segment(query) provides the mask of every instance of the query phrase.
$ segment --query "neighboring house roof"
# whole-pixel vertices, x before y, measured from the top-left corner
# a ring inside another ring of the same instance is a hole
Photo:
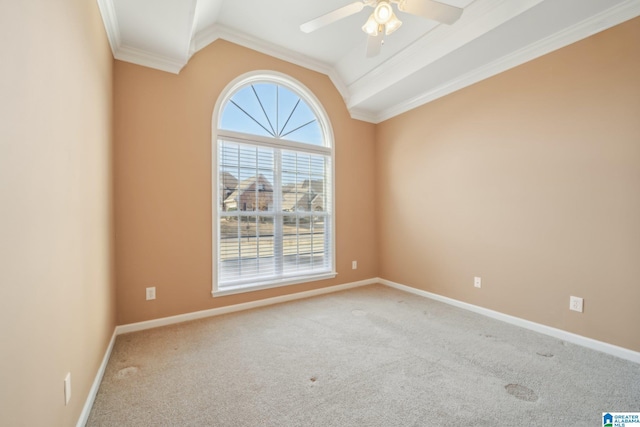
[[[225,205],[235,205],[238,201],[243,196],[245,192],[250,191],[255,191],[257,185],[258,191],[269,192],[273,193],[273,188],[271,184],[267,178],[264,175],[260,174],[259,175],[248,178],[239,183],[236,188],[224,201]]]
[[[296,188],[296,184],[294,183],[290,183],[282,186],[283,195],[285,193],[287,193],[292,191]]]
[[[303,182],[303,186],[310,187],[312,192],[322,194],[324,191],[324,181],[320,179],[320,180],[306,180]]]
[[[221,190],[234,190],[238,187],[238,182],[237,178],[230,173],[228,172],[222,172],[220,175],[220,184]]]
[[[283,190],[282,209],[289,212],[298,211],[311,211],[324,210],[324,198],[323,196],[324,184],[322,180],[305,180],[296,184],[292,183],[283,185],[282,190]],[[269,193],[273,193],[273,186],[264,175],[260,174],[259,175],[248,178],[235,185],[235,189],[224,198],[224,204],[226,208],[232,209],[236,208],[246,192],[255,192],[257,186],[259,191]],[[227,172],[230,185],[236,178]]]
[[[287,189],[290,191],[283,192],[282,210],[287,211],[293,211],[300,210],[307,211],[324,210],[324,199],[322,195],[324,186],[322,180],[306,180],[300,183],[287,185]]]

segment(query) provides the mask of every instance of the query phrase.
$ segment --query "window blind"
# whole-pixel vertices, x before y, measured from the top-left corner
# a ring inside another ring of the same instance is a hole
[[[330,222],[328,218],[331,208],[330,183],[327,178],[331,169],[330,156],[221,140],[219,144],[221,188],[219,192],[219,241],[218,272],[219,288],[286,279],[293,276],[310,275],[331,271]]]

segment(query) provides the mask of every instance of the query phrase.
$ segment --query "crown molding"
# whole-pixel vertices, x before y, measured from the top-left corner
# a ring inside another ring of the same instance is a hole
[[[262,40],[220,25],[213,25],[193,34],[186,60],[163,56],[127,46],[121,44],[120,32],[113,0],[97,0],[113,55],[115,59],[176,74],[182,69],[193,55],[219,38],[317,72],[327,75],[339,92],[346,103],[349,97],[349,91],[346,84],[333,67],[305,56]]]
[[[379,119],[377,115],[368,111],[363,110],[355,108],[349,109],[350,117],[353,119],[371,123],[375,124],[379,123]]]
[[[114,58],[119,60],[176,74],[183,68],[186,62],[181,61],[171,58],[151,53],[138,49],[122,45],[121,41],[119,28],[113,0],[97,0],[98,5],[101,13],[107,36],[112,52]]]
[[[97,0],[98,5],[112,52],[113,56],[115,57],[120,45],[120,32],[114,5],[112,0]]]
[[[182,47],[185,55],[185,66],[188,62],[192,55],[191,47],[195,35],[198,22],[197,18],[198,0],[192,0],[191,6],[189,12],[189,19],[191,23],[191,27],[189,33],[189,37],[186,41],[186,45]]]
[[[218,39],[223,39],[233,43],[268,55],[303,67],[320,73],[327,74],[331,71],[331,66],[306,56],[265,41],[236,30],[221,25],[215,24],[196,34],[192,43],[192,50],[193,54],[204,48]]]
[[[127,46],[120,46],[114,56],[116,59],[127,62],[175,74],[179,73],[181,69],[185,66],[187,61],[182,61],[175,58],[163,56]]]
[[[124,45],[122,45],[119,26],[113,0],[97,0],[111,49],[114,58],[123,61],[175,74],[178,74],[188,61],[189,55],[185,55],[184,59],[180,59],[161,55]],[[192,21],[195,15],[195,8],[196,2],[193,2],[193,6],[189,15]]]
[[[113,55],[116,59],[171,73],[178,74],[192,55],[218,39],[222,39],[328,76],[343,98],[352,118],[373,123],[379,123],[497,74],[563,47],[640,15],[640,0],[628,0],[570,27],[467,73],[455,79],[421,93],[405,102],[399,103],[378,113],[374,113],[358,107],[372,96],[400,82],[408,75],[426,67],[455,48],[473,33],[487,31],[495,20],[490,15],[497,13],[502,17],[521,13],[544,0],[528,0],[524,3],[513,2],[506,0],[476,0],[462,17],[471,23],[463,28],[439,26],[368,73],[347,85],[336,67],[232,29],[219,25],[213,25],[192,35],[187,55],[181,58],[159,55],[128,46],[123,46],[113,0],[96,0],[98,4]]]
[[[218,39],[222,39],[230,42],[256,51],[328,76],[343,98],[346,102],[349,96],[349,91],[347,86],[337,73],[334,68],[329,65],[306,56],[263,40],[229,28],[221,25],[216,24],[200,31],[193,39],[190,51],[192,55],[204,48]]]
[[[375,117],[374,123],[379,123],[394,117],[456,91],[498,74],[595,34],[634,18],[640,15],[640,0],[629,0],[616,6],[591,17],[562,31],[556,33],[526,47],[507,55],[484,66],[475,69],[447,83],[419,95],[405,102],[396,105],[383,111]]]

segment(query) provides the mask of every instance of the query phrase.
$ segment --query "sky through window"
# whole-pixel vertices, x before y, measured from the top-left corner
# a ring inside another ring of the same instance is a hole
[[[323,145],[323,136],[321,128],[313,111],[305,101],[292,91],[282,86],[271,83],[256,83],[244,87],[233,95],[223,111],[220,124],[221,129],[253,134],[273,138],[319,145]]]

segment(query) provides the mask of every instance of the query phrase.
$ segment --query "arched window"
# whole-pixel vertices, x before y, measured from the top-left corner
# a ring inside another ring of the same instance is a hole
[[[228,85],[217,102],[213,118],[213,266],[214,296],[330,278],[335,276],[333,193],[333,135],[326,113],[314,95],[304,86],[290,77],[275,72],[255,72],[240,77]]]

